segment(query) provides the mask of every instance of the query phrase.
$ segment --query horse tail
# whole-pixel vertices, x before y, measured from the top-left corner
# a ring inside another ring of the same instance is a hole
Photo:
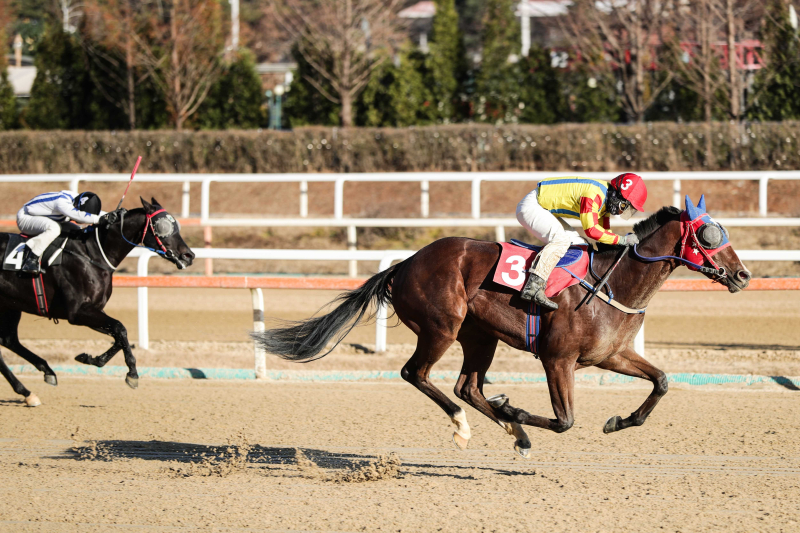
[[[403,263],[401,262],[371,277],[359,288],[341,294],[328,305],[338,303],[337,307],[326,314],[295,322],[288,322],[282,327],[268,330],[264,332],[250,334],[253,338],[265,351],[275,354],[284,359],[299,362],[310,362],[328,355],[357,324],[364,319],[373,302],[379,306],[391,303],[390,285],[393,278]],[[337,340],[331,349],[320,355],[320,353],[335,336]],[[373,311],[366,318],[371,319],[377,314]]]

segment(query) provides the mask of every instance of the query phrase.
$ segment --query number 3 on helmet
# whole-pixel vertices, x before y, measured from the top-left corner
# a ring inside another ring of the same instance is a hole
[[[630,202],[634,209],[640,212],[644,210],[644,204],[647,198],[647,189],[641,177],[633,173],[625,173],[618,176],[611,181],[610,185],[615,188],[619,192],[621,196]]]

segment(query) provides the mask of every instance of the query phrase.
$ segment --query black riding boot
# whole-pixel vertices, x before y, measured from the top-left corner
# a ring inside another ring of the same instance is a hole
[[[20,269],[23,273],[34,274],[38,274],[41,272],[40,263],[40,259],[30,248],[26,248],[26,255],[23,263]]]
[[[521,292],[521,298],[528,301],[533,301],[543,307],[550,310],[556,310],[560,307],[545,295],[546,281],[531,271],[526,282],[526,283]]]

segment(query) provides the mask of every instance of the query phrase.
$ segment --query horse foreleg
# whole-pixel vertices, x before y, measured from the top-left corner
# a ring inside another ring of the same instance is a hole
[[[0,356],[0,372],[7,380],[11,386],[14,392],[24,397],[26,405],[33,407],[41,405],[41,402],[38,397],[27,389],[11,371],[1,355]]]
[[[138,372],[136,366],[136,361],[132,353],[127,336],[127,330],[121,322],[105,314],[102,310],[92,309],[84,309],[69,318],[70,324],[86,326],[96,331],[112,336],[114,340],[113,346],[102,355],[94,357],[85,353],[79,355],[74,358],[81,363],[102,367],[117,353],[122,350],[125,357],[125,361],[129,371],[126,377],[126,383],[133,389],[138,388]]]
[[[466,448],[471,437],[471,431],[467,421],[465,411],[452,401],[440,390],[430,382],[429,375],[433,366],[442,356],[449,346],[453,343],[454,339],[443,336],[431,336],[420,332],[416,351],[404,366],[401,372],[402,378],[414,386],[431,399],[444,410],[456,427],[453,437],[453,442],[462,450]]]
[[[668,391],[668,384],[666,375],[643,358],[630,348],[626,349],[595,366],[600,368],[613,371],[621,374],[649,380],[654,384],[653,390],[641,406],[628,417],[624,419],[619,416],[611,417],[604,426],[603,433],[609,433],[633,426],[641,426],[660,400]]]
[[[57,376],[46,361],[29,350],[20,343],[18,336],[18,327],[21,316],[21,311],[13,310],[3,312],[0,318],[0,345],[4,346],[31,364],[38,370],[44,373],[44,380],[47,384],[57,386]]]

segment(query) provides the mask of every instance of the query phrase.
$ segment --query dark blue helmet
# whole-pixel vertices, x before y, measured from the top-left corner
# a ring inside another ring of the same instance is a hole
[[[85,212],[95,215],[99,215],[101,211],[101,200],[95,193],[89,192],[83,192],[76,197],[73,202],[74,207],[79,210]]]

